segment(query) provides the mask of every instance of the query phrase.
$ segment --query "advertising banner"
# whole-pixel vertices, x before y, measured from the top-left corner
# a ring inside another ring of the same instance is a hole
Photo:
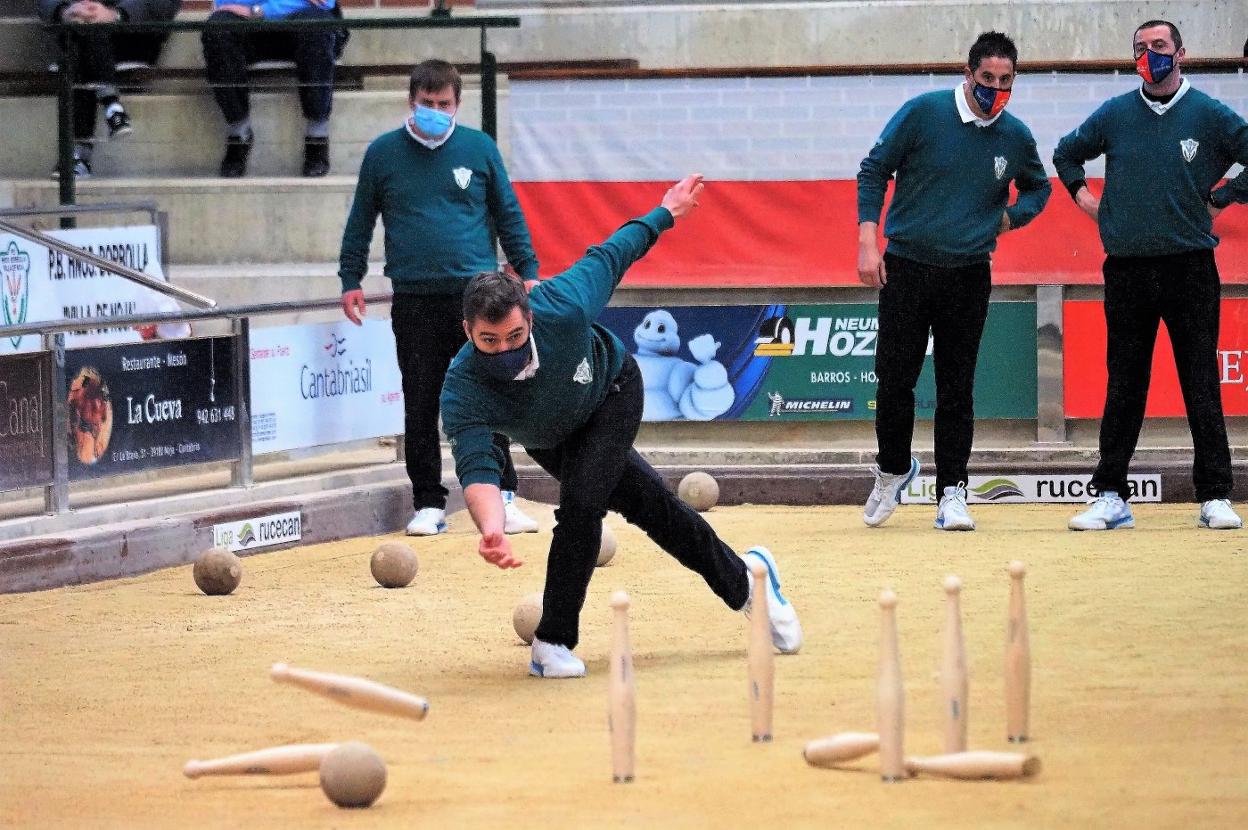
[[[1094,497],[1090,491],[1091,473],[1084,475],[1063,474],[1041,475],[1024,474],[1000,476],[972,475],[966,485],[968,503],[1004,503],[1008,504],[1031,503],[1086,503]],[[1159,474],[1133,474],[1128,476],[1131,500],[1135,502],[1161,502],[1161,478]],[[937,503],[936,480],[934,476],[917,476],[903,492],[899,502],[906,504]]]
[[[632,307],[607,308],[598,321],[615,333],[639,362],[645,385],[644,420],[870,420],[875,415],[875,356],[878,331],[877,304],[871,303],[846,304]],[[976,369],[975,404],[977,418],[1015,419],[1036,417],[1036,357],[1035,304],[1028,302],[991,303]],[[917,418],[932,418],[935,408],[935,387],[930,340],[927,358],[915,391]]]
[[[44,485],[52,480],[51,411],[47,403],[50,399],[51,357],[47,351],[35,354],[0,356],[0,491]]]
[[[67,335],[66,344],[73,348],[189,335],[189,328],[182,324],[136,329],[107,326],[108,318],[150,312],[177,311],[179,307],[171,298],[118,276],[100,271],[93,265],[14,236],[0,233],[0,277],[2,281],[0,324],[7,325],[63,319],[82,319],[85,327]],[[160,240],[156,226],[127,226],[47,231],[47,235],[82,248],[105,259],[165,281],[160,259]],[[38,335],[18,338],[0,338],[0,354],[31,351],[43,348]]]
[[[221,547],[233,552],[294,542],[301,540],[301,513],[297,511],[258,516],[243,520],[213,525],[213,547]]]
[[[365,320],[362,326],[341,322],[251,329],[252,448],[258,454],[404,433],[404,411],[400,378],[389,321]]]
[[[1107,339],[1103,304],[1100,300],[1064,302],[1064,390],[1066,418],[1102,418],[1107,384],[1106,351]],[[1223,406],[1225,415],[1248,415],[1248,299],[1222,299],[1217,358]],[[1149,417],[1184,417],[1186,412],[1169,335],[1163,323],[1159,328],[1153,354],[1150,385],[1145,414]]]
[[[70,480],[89,479],[177,465],[234,459],[240,454],[233,370],[233,339],[220,337],[73,350],[66,353]]]

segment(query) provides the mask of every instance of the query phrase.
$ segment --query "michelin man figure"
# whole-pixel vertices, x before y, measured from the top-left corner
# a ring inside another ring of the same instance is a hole
[[[683,419],[704,421],[712,419],[728,411],[735,401],[735,392],[724,366],[714,358],[721,345],[708,333],[689,341],[689,350],[698,364],[691,363],[678,357],[681,345],[676,321],[667,310],[660,309],[649,313],[633,332],[637,349],[635,357],[642,372],[645,392],[643,421],[666,421]]]

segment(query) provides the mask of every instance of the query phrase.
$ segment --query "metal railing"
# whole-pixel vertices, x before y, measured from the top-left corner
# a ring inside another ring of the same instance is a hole
[[[275,302],[172,312],[157,312],[109,318],[109,327],[119,327],[212,320],[229,320],[234,344],[234,398],[237,408],[236,425],[240,456],[231,463],[231,487],[251,487],[254,483],[254,463],[251,440],[250,339],[250,317],[341,308],[341,299],[336,297],[318,300]],[[66,358],[65,334],[82,328],[82,321],[65,319],[0,327],[0,338],[38,335],[42,337],[44,348],[52,355],[51,398],[52,482],[44,486],[46,513],[61,514],[69,510],[69,463]],[[391,302],[392,294],[376,294],[365,297],[368,304],[382,304]],[[109,270],[124,277],[115,264],[105,262]],[[402,458],[403,444],[400,440],[397,446],[398,458]]]
[[[433,14],[426,17],[362,18],[336,18],[320,20],[184,20],[129,23],[66,23],[46,24],[44,28],[56,35],[69,35],[86,32],[120,34],[145,33],[202,32],[206,30],[283,32],[329,30],[444,29],[478,29],[482,107],[482,131],[497,139],[497,58],[487,48],[487,31],[492,28],[519,28],[520,17],[476,15],[453,17],[436,7]],[[65,205],[75,205],[76,189],[74,170],[73,97],[77,57],[77,41],[73,36],[56,37],[60,47],[58,66],[58,161],[60,200]]]

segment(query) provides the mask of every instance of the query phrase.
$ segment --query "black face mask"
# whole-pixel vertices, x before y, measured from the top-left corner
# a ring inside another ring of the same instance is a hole
[[[514,380],[530,361],[530,343],[528,337],[522,344],[513,349],[492,353],[488,353],[481,350],[474,345],[478,360],[488,374],[496,380],[505,381]]]

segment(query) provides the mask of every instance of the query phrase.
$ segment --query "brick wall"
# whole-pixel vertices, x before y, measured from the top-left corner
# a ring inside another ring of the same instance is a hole
[[[514,81],[511,85],[512,147],[511,173],[519,181],[667,181],[693,169],[720,180],[786,180],[851,179],[888,118],[907,98],[936,88],[954,88],[958,76],[892,76],[624,80]],[[1135,74],[1045,74],[1019,78],[1009,106],[1033,131],[1050,175],[1054,175],[1050,160],[1058,139],[1077,126],[1105,99],[1139,86]],[[1248,114],[1248,78],[1242,72],[1190,76],[1194,85],[1243,114]],[[1088,164],[1089,176],[1103,176],[1103,164],[1098,160]]]

